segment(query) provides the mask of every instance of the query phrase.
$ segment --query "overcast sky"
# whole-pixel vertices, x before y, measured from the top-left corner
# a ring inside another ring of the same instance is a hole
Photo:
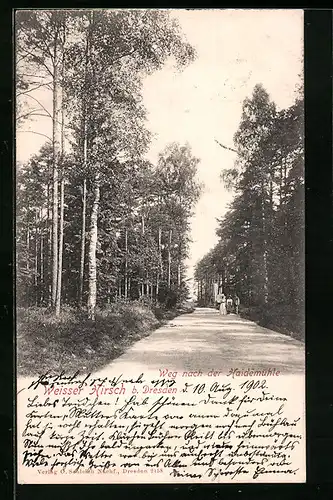
[[[176,73],[170,64],[147,79],[144,88],[145,103],[149,112],[149,127],[157,136],[152,144],[149,156],[154,161],[159,151],[170,141],[189,142],[195,156],[200,157],[199,178],[205,185],[205,190],[196,208],[192,224],[192,237],[191,256],[188,262],[190,276],[194,265],[216,242],[216,218],[224,214],[233,196],[223,188],[220,178],[221,169],[232,167],[236,155],[224,150],[215,143],[215,138],[226,145],[233,146],[233,137],[239,125],[243,100],[251,94],[256,83],[262,83],[279,108],[287,107],[292,104],[295,97],[295,88],[302,70],[303,32],[303,12],[299,10],[178,10],[173,13],[179,20],[187,39],[197,49],[197,59],[181,73]]]
[[[232,199],[232,194],[226,192],[220,180],[220,174],[223,168],[233,167],[234,154],[222,149],[215,143],[214,138],[229,146],[233,146],[233,136],[239,124],[243,99],[252,94],[253,87],[258,83],[262,83],[279,108],[290,106],[295,98],[295,89],[302,71],[303,31],[303,10],[177,10],[172,13],[177,17],[188,40],[197,49],[197,59],[179,74],[170,63],[160,71],[147,78],[144,83],[144,99],[148,112],[148,126],[155,135],[148,156],[151,160],[156,160],[158,152],[168,143],[174,141],[190,143],[194,155],[201,159],[198,176],[206,186],[196,208],[192,223],[192,235],[191,256],[188,262],[190,276],[194,265],[216,242],[216,217],[221,217],[226,211],[228,202]],[[42,136],[25,132],[17,134],[17,158],[19,162],[26,161],[30,155],[36,153],[46,139]],[[40,119],[24,126],[24,130],[31,130],[51,135],[51,119]],[[38,97],[49,110],[52,105],[49,93],[41,92]]]

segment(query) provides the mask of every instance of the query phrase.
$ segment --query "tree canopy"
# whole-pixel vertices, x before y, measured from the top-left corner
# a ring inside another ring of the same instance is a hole
[[[222,171],[222,179],[227,188],[234,190],[234,197],[225,216],[218,220],[217,236],[218,244],[197,263],[195,274],[199,289],[199,298],[203,304],[213,301],[212,283],[218,283],[225,293],[237,293],[245,306],[264,306],[268,309],[274,306],[289,305],[295,314],[303,310],[304,304],[304,183],[303,164],[304,160],[303,131],[303,99],[300,91],[293,105],[286,109],[278,110],[263,87],[259,84],[254,88],[252,96],[244,101],[241,121],[234,138],[235,148],[237,155],[234,169]]]
[[[87,10],[20,11],[16,14],[18,126],[35,116],[48,116],[52,122],[52,135],[38,153],[19,170],[17,186],[20,200],[18,204],[18,281],[19,303],[23,305],[44,305],[52,307],[59,313],[61,303],[87,305],[89,317],[93,319],[96,305],[102,306],[118,297],[165,301],[168,294],[176,290],[177,301],[184,292],[184,261],[187,256],[189,220],[200,190],[196,177],[197,162],[188,145],[170,144],[160,155],[156,166],[145,159],[150,140],[142,94],[142,81],[145,76],[161,68],[168,58],[173,57],[178,71],[195,58],[195,51],[186,41],[177,22],[167,10]],[[48,111],[35,95],[43,87],[52,93],[53,109]]]

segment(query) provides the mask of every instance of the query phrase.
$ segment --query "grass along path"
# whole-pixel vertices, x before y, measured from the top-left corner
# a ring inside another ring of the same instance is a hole
[[[95,322],[89,321],[81,311],[67,308],[63,310],[60,316],[56,317],[47,309],[37,308],[19,309],[17,317],[17,368],[19,376],[31,376],[40,374],[47,371],[60,372],[64,370],[68,373],[78,371],[82,373],[94,372],[106,365],[126,351],[133,343],[147,336],[155,329],[184,311],[178,310],[171,311],[157,310],[155,315],[153,311],[139,302],[113,304],[107,309],[98,311]]]

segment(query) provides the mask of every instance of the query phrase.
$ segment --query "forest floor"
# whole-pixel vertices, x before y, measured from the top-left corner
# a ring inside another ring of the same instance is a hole
[[[45,308],[35,308],[19,309],[17,317],[17,369],[19,375],[28,376],[39,374],[44,371],[58,372],[64,370],[68,372],[79,370],[86,373],[98,370],[120,355],[131,345],[178,315],[195,310],[188,307],[169,310],[161,308],[151,309],[138,302],[112,304],[108,309],[97,311],[95,322],[88,320],[82,312],[69,308],[65,308],[58,317]]]

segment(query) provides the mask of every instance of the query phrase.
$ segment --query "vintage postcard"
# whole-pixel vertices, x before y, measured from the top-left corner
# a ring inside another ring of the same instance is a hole
[[[15,10],[16,172],[17,432],[18,483],[303,483],[306,478],[304,303],[304,241],[303,10],[182,9],[28,10]]]

